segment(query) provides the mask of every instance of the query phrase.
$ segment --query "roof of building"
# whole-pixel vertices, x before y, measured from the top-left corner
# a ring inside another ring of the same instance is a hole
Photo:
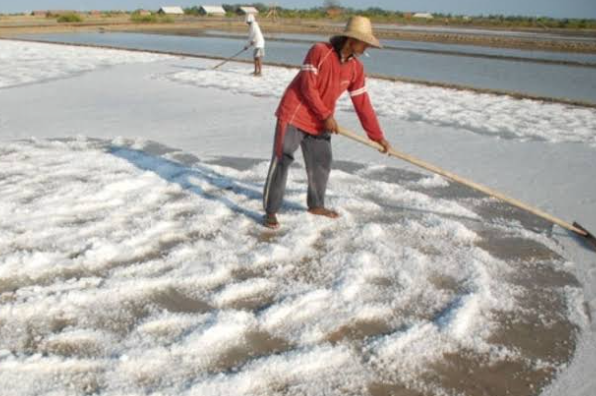
[[[260,12],[255,7],[249,6],[243,6],[239,8],[243,13],[248,14],[257,14]]]
[[[433,17],[434,16],[430,13],[416,13],[412,15],[414,16],[412,17],[421,18],[425,18],[432,19]]]
[[[221,6],[203,5],[199,8],[202,9],[207,13],[226,13],[225,9]]]
[[[167,14],[184,14],[184,10],[181,7],[177,6],[165,6],[163,7],[162,7],[158,10],[160,11]]]

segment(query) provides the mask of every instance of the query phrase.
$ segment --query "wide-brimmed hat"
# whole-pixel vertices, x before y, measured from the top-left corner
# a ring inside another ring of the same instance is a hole
[[[341,36],[353,38],[359,40],[368,44],[373,47],[378,48],[382,48],[382,47],[379,41],[373,34],[372,25],[370,21],[367,17],[359,16],[352,16],[349,20],[343,32],[343,33],[333,36],[336,37]]]

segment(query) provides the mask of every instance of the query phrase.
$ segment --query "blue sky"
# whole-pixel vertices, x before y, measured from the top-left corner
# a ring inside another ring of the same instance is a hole
[[[596,18],[596,0],[379,0],[373,1],[351,0],[338,0],[342,6],[357,8],[365,8],[374,6],[392,10],[437,12],[476,15],[482,14],[486,15],[491,14],[563,17],[588,18]],[[209,5],[227,3],[232,4],[243,3],[239,0],[208,0],[204,2],[199,0],[0,0],[0,13],[7,13],[22,12],[37,9],[73,9],[77,10],[106,9],[121,9],[130,10],[140,8],[156,9],[164,5],[179,5],[185,7],[204,4]],[[322,5],[324,0],[260,0],[264,4],[275,3],[281,6],[291,8],[308,8]]]

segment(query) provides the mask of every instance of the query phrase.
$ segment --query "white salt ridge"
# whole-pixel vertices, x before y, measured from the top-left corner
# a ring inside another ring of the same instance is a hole
[[[160,314],[155,316],[138,326],[137,330],[138,336],[143,342],[152,343],[169,343],[173,342],[180,337],[198,327],[204,325],[205,322],[211,318],[210,314],[196,315],[190,315],[183,313],[172,313],[165,311]]]
[[[239,373],[226,374],[210,378],[193,385],[184,395],[209,395],[226,396],[231,394],[238,395],[252,395],[269,394],[275,389],[283,389],[285,394],[296,395],[308,394],[340,395],[345,394],[344,388],[360,394],[366,394],[366,380],[370,378],[368,373],[350,348],[343,346],[332,347],[328,346],[320,346],[298,352],[264,358],[254,361]]]
[[[525,99],[521,100],[509,96],[489,94],[480,94],[476,92],[425,86],[407,83],[386,81],[370,78],[367,81],[367,87],[378,115],[393,119],[427,123],[435,125],[456,127],[475,133],[488,134],[500,137],[522,139],[536,139],[554,142],[576,142],[596,146],[596,109]],[[229,66],[216,70],[197,70],[177,72],[164,77],[180,83],[225,90],[241,94],[281,97],[286,87],[298,72],[294,69],[268,67],[266,74],[262,78],[256,79],[250,75],[250,69],[243,66]],[[345,94],[338,103],[338,109],[345,111],[353,111],[353,106]]]
[[[429,188],[434,187],[445,187],[449,186],[449,182],[442,177],[438,175],[431,175],[433,176],[423,178],[415,183],[413,184],[417,184],[423,187]]]
[[[235,303],[259,297],[270,296],[274,294],[276,288],[275,284],[267,279],[257,278],[251,279],[243,282],[229,285],[223,290],[217,294],[214,298],[215,305],[219,307],[226,307]]]
[[[408,208],[421,209],[431,204],[434,210],[441,213],[448,213],[473,219],[478,217],[474,212],[454,202],[442,199],[436,198],[404,188],[401,184],[389,183],[381,181],[366,183],[360,183],[361,177],[341,172],[337,172],[338,176],[330,179],[329,183],[334,186],[337,182],[336,192],[332,192],[341,204],[340,206],[345,207],[348,202],[353,196],[352,192],[356,192],[360,195],[365,196],[369,195],[374,196],[383,197],[384,204],[393,203]],[[366,201],[352,202],[352,205],[360,206],[369,206],[373,203]],[[366,172],[364,172],[362,177],[366,177]],[[351,210],[356,208],[351,206]]]
[[[380,339],[369,346],[373,354],[372,365],[383,372],[384,376],[392,380],[402,381],[406,384],[416,386],[417,378],[427,370],[428,363],[439,360],[444,353],[451,353],[455,351],[455,346],[435,325],[428,323],[418,323],[403,331]],[[402,357],[396,360],[396,356]],[[417,358],[411,359],[411,355]]]
[[[68,46],[40,43],[0,40],[0,89],[54,79],[68,77],[100,68],[129,63],[144,63],[167,59],[173,58],[165,55],[136,52],[120,50],[113,50],[85,47]]]

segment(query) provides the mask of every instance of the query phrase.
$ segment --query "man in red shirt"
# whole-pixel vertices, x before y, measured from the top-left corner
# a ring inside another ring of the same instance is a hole
[[[264,225],[270,228],[279,228],[279,223],[276,215],[280,208],[283,200],[289,167],[293,161],[295,151],[301,146],[308,179],[307,204],[309,213],[334,218],[339,216],[337,212],[325,207],[325,194],[332,161],[331,134],[338,132],[338,124],[334,117],[335,105],[342,93],[348,91],[360,121],[369,138],[382,146],[386,153],[391,146],[384,136],[366,90],[364,68],[358,57],[369,47],[381,48],[379,41],[374,37],[370,20],[360,16],[353,16],[349,21],[343,33],[337,36],[332,37],[329,43],[317,43],[309,50],[300,71],[287,88],[276,112],[277,122],[272,159],[264,190],[263,203],[265,211]]]

